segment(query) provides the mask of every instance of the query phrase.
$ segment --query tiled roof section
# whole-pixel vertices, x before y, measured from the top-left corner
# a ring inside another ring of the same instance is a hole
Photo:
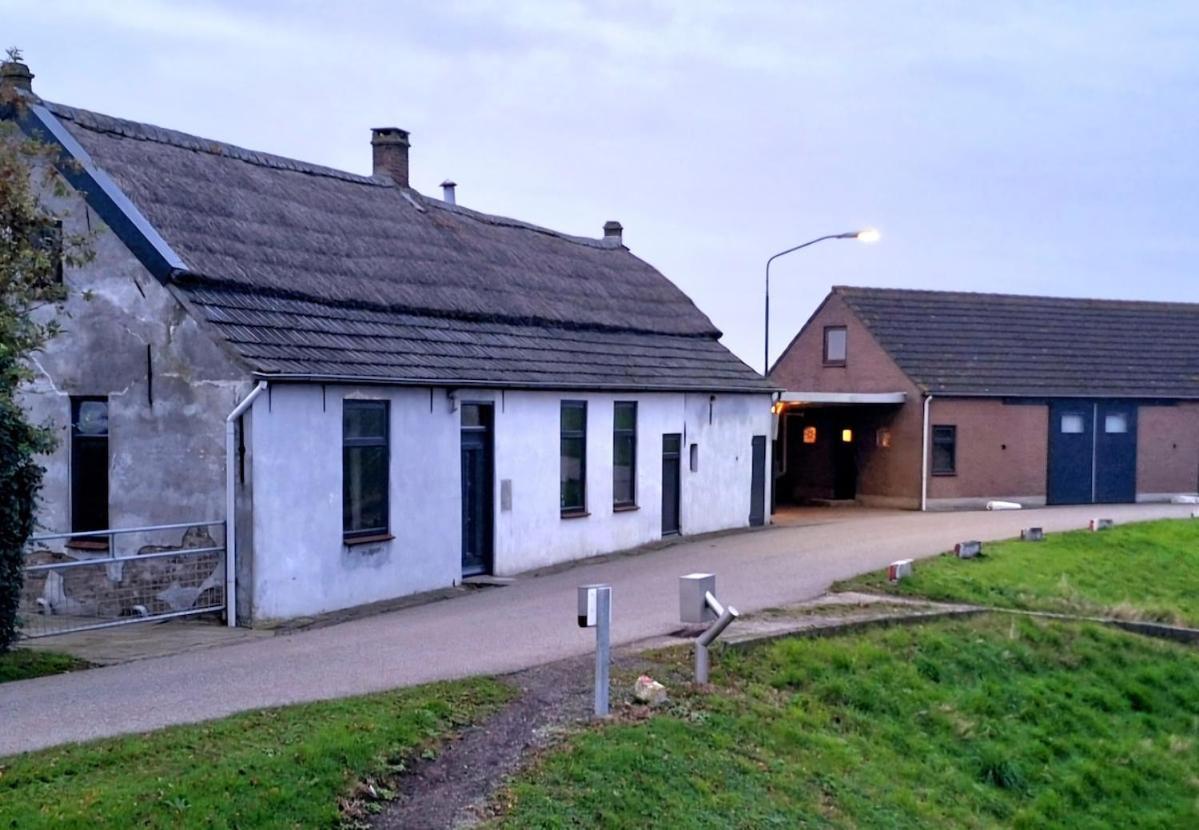
[[[299,298],[275,297],[197,282],[186,287],[188,298],[243,358],[267,376],[303,376],[329,379],[356,378],[407,383],[441,382],[462,385],[570,389],[650,389],[690,391],[763,391],[764,381],[713,338],[515,324],[493,321],[427,316],[316,303]]]
[[[833,292],[841,296],[905,373],[929,393],[1024,397],[1078,396],[1164,398],[1199,398],[1199,304],[1116,301],[932,291],[838,287]]]
[[[632,387],[768,390],[771,385],[719,344],[720,332],[672,282],[621,246],[563,234],[514,220],[452,206],[381,179],[357,175],[61,105],[46,104],[99,166],[110,176],[185,263],[188,271],[177,278],[180,289],[257,372],[427,381],[540,382],[582,386],[584,380]]]

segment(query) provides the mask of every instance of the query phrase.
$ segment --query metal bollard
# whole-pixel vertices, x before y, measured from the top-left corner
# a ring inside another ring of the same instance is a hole
[[[581,585],[577,588],[578,622],[579,627],[596,627],[595,681],[594,688],[594,714],[598,719],[609,715],[611,587],[606,584]]]
[[[695,683],[700,684],[708,683],[710,666],[709,647],[739,614],[733,606],[723,607],[714,594],[715,575],[695,573],[680,577],[680,615],[683,622],[713,622],[695,641]]]

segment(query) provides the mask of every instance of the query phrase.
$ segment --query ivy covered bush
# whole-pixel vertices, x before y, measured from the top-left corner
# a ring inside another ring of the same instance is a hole
[[[69,188],[55,167],[61,163],[55,148],[26,136],[17,125],[27,103],[15,89],[0,88],[0,653],[10,648],[17,635],[17,609],[21,590],[23,549],[34,528],[34,514],[43,471],[36,457],[54,448],[54,437],[47,428],[29,422],[19,403],[19,388],[33,377],[28,360],[59,332],[68,290],[63,278],[64,266],[80,265],[91,258],[90,240],[84,235],[64,234],[62,218],[43,204],[43,196],[64,196]],[[8,49],[6,61],[19,63],[22,57],[17,49]]]

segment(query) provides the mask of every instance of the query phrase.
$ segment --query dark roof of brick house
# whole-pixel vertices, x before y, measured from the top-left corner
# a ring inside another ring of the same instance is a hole
[[[769,391],[769,383],[719,343],[721,333],[678,287],[618,243],[568,235],[431,199],[382,177],[361,176],[49,102],[44,105],[145,218],[183,264],[168,281],[258,375],[270,377],[549,388]]]
[[[1199,304],[1079,299],[975,293],[847,287],[833,288],[903,371],[924,391],[936,395],[1029,397],[1199,398]]]

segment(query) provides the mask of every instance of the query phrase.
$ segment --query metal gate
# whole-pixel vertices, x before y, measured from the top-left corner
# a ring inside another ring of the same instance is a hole
[[[224,521],[204,521],[85,532],[40,534],[30,537],[25,556],[24,581],[18,612],[22,636],[28,638],[203,614],[215,614],[225,611],[228,594]]]

